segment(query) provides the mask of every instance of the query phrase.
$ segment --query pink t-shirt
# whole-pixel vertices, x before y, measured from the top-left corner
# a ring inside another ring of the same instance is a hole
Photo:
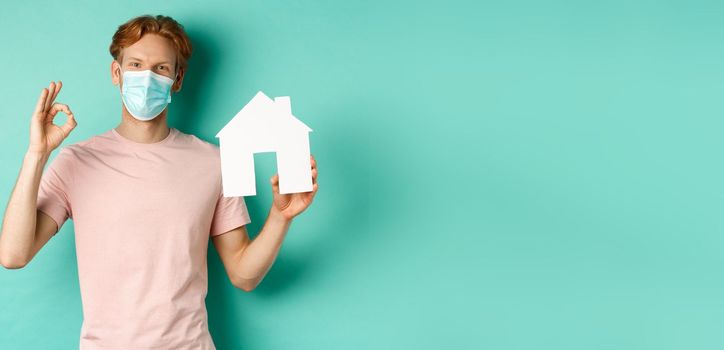
[[[161,141],[149,144],[139,143],[126,138],[113,129],[63,148],[47,167],[42,175],[37,203],[38,209],[52,217],[60,227],[69,218],[74,221],[76,250],[83,314],[79,349],[216,349],[208,329],[205,299],[207,292],[207,253],[209,238],[249,223],[250,219],[243,197],[223,197],[219,147],[171,127],[168,136]]]

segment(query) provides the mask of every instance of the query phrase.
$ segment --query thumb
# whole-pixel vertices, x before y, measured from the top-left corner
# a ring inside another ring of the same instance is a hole
[[[279,192],[279,178],[278,174],[276,174],[270,178],[270,183],[272,184],[272,188],[274,192]]]
[[[67,137],[72,130],[77,126],[77,123],[72,112],[71,112],[67,115],[67,119],[66,121],[60,128],[62,131],[65,137]]]

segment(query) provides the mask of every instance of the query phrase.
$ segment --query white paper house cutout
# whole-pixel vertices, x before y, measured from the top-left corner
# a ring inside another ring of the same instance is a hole
[[[313,191],[309,137],[310,128],[292,115],[289,96],[270,98],[260,90],[216,135],[219,140],[223,193],[224,197],[256,195],[254,160],[254,153],[269,152],[276,152],[277,168],[279,179],[279,190],[281,194]]]

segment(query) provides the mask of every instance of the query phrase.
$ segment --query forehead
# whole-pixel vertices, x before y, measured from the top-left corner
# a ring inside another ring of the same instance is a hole
[[[122,49],[122,58],[124,61],[137,60],[158,63],[163,62],[167,62],[171,63],[175,62],[176,56],[176,50],[170,39],[154,34],[146,34],[138,41],[132,45]]]

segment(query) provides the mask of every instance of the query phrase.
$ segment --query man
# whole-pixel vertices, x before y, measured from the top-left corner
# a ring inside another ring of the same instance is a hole
[[[274,261],[292,220],[310,205],[318,189],[316,163],[312,157],[313,192],[279,195],[278,175],[272,176],[273,203],[261,232],[252,242],[244,226],[250,221],[243,197],[223,197],[218,146],[167,126],[167,108],[172,92],[180,91],[191,52],[191,44],[181,25],[171,18],[158,15],[137,17],[118,27],[111,45],[111,79],[121,90],[122,122],[113,129],[63,148],[43,173],[44,167],[52,150],[58,147],[77,124],[69,105],[54,102],[62,87],[61,81],[42,90],[31,121],[29,146],[5,213],[0,241],[0,260],[7,269],[24,267],[70,217],[74,221],[78,267],[84,320],[81,328],[80,349],[216,349],[208,331],[205,297],[207,293],[207,249],[210,236],[233,286],[251,292],[267,273]],[[69,117],[63,126],[53,125],[53,119],[61,110]]]

